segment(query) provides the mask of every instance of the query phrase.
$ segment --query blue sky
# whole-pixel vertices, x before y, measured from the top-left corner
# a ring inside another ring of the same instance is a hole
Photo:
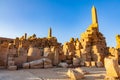
[[[35,33],[37,36],[38,37],[46,37],[49,27],[51,27],[53,31],[53,36],[57,37],[58,41],[62,43],[66,42],[67,40],[68,42],[71,37],[78,38],[76,37],[80,38],[80,34],[85,31],[92,21],[91,20],[91,9],[93,5],[97,8],[97,13],[98,17],[99,27],[100,32],[102,32],[106,38],[107,44],[109,46],[116,46],[115,36],[116,34],[120,34],[120,0],[0,0],[0,37],[6,37],[13,38],[21,36],[25,33],[28,33],[28,35],[31,35]]]

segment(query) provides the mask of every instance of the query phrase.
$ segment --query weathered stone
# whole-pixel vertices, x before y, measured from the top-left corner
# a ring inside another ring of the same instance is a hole
[[[89,61],[85,61],[85,65],[86,67],[90,67],[91,66],[91,62]]]
[[[28,64],[30,64],[30,68],[43,68],[44,66],[44,64],[42,63],[44,63],[42,59],[38,60],[32,61]]]
[[[9,65],[8,70],[17,70],[17,66],[10,66]]]
[[[80,73],[85,74],[89,74],[89,72],[80,68],[76,68],[74,69]]]
[[[96,62],[96,66],[99,67],[103,67],[104,66],[102,62]]]
[[[116,78],[120,77],[120,71],[119,66],[117,60],[113,57],[106,57],[104,61],[105,65],[106,72],[106,76],[107,76],[111,77]]]
[[[83,61],[81,61],[80,64],[80,66],[85,66],[85,62]]]
[[[18,56],[27,56],[27,51],[24,47],[20,46],[19,45],[18,52]]]
[[[118,77],[114,78],[116,77],[105,76],[104,80],[120,80],[120,78],[116,78]]]
[[[16,57],[14,58],[15,64],[16,65],[19,67],[21,67],[23,63],[27,62],[27,56],[18,56],[20,57]]]
[[[72,79],[70,80],[79,80],[83,78],[84,78],[84,74],[83,74],[79,71],[72,69],[68,69],[67,75]]]
[[[40,59],[41,57],[40,49],[34,47],[30,47],[28,51],[28,61],[31,61]]]
[[[80,59],[78,58],[73,58],[73,65],[75,66],[79,66],[80,64]]]
[[[68,66],[68,64],[64,62],[60,62],[58,66],[65,68],[69,67]]]
[[[53,50],[51,50],[53,54],[54,52],[53,64],[54,65],[58,65],[59,63],[59,55],[60,51],[59,53],[59,48],[54,46],[55,47],[50,48]]]
[[[72,64],[72,60],[66,60],[67,65],[68,64]]]
[[[49,68],[54,67],[52,65],[52,61],[51,60],[47,58],[43,58],[42,60],[44,61],[44,68]]]
[[[15,61],[8,61],[8,66],[14,66],[15,65]]]
[[[29,69],[30,68],[30,64],[28,63],[23,63],[22,67],[25,69]]]
[[[45,48],[44,49],[44,57],[49,57],[47,56],[51,53],[51,49],[47,47]]]
[[[95,61],[91,61],[91,67],[96,67],[96,62]]]

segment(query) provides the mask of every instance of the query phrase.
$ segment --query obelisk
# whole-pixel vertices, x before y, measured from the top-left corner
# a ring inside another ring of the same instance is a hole
[[[98,23],[97,14],[96,9],[93,5],[92,10],[92,24]]]
[[[51,38],[52,36],[52,31],[51,26],[48,31],[48,38]]]

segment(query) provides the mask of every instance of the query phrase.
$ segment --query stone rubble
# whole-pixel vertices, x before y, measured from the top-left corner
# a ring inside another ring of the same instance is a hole
[[[68,78],[69,76],[71,80],[82,80],[80,79],[84,78],[84,73],[77,69],[68,69],[67,76],[68,74]]]
[[[120,65],[120,35],[117,35],[116,37],[116,41],[117,43],[116,48],[112,47],[108,47],[106,43],[106,40],[104,36],[99,30],[99,26],[97,16],[96,8],[93,5],[92,10],[92,24],[89,25],[85,32],[84,32],[80,35],[80,39],[76,38],[70,38],[70,41],[66,42],[62,45],[62,44],[58,42],[56,37],[53,37],[51,27],[48,31],[48,36],[43,38],[40,38],[35,35],[37,34],[33,34],[33,35],[28,37],[26,32],[22,37],[16,37],[16,39],[2,38],[0,38],[0,66],[2,66],[10,70],[16,70],[21,68],[28,69],[45,68],[60,67],[66,68],[71,67],[71,68],[80,67],[96,67],[100,68],[101,67],[105,67],[106,69],[106,75],[105,79],[111,79],[120,78],[120,73],[118,65],[118,62]],[[85,77],[83,76],[89,72],[84,71],[79,68],[75,68],[77,69],[69,69],[67,75],[73,80],[81,79]]]

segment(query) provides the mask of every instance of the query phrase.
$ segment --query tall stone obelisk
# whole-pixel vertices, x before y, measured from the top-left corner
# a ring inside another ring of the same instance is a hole
[[[97,14],[96,9],[93,5],[92,9],[91,13],[92,11],[92,24],[98,23]]]
[[[52,36],[52,31],[51,26],[48,31],[48,38],[51,38]]]

